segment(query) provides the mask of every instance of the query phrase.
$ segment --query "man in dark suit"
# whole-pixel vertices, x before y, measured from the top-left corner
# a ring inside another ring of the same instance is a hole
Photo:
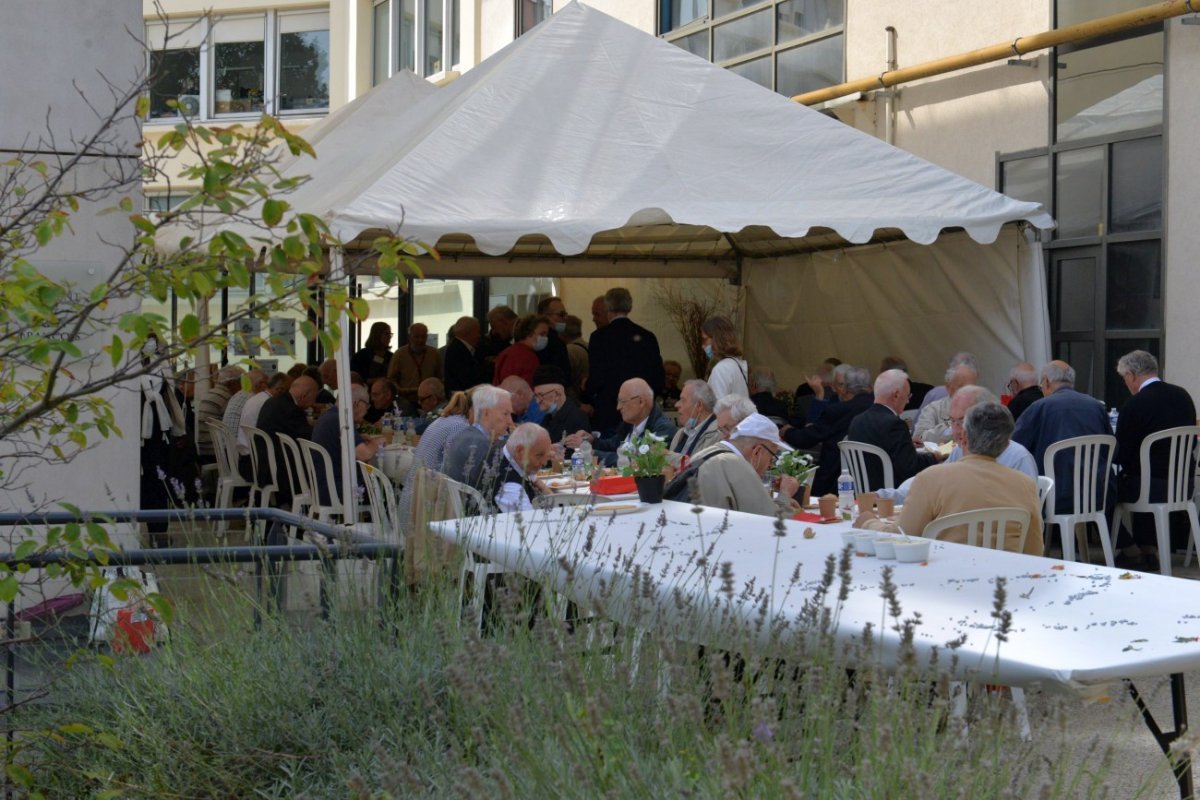
[[[458,319],[453,328],[453,337],[447,346],[443,364],[445,392],[449,395],[456,391],[464,391],[479,384],[491,382],[492,371],[485,367],[480,349],[481,330],[479,321],[472,317],[465,316]]]
[[[594,428],[604,433],[612,432],[621,421],[617,411],[617,397],[623,383],[632,378],[641,378],[649,385],[654,395],[662,394],[665,383],[663,365],[658,342],[653,333],[628,319],[632,306],[631,294],[625,287],[614,287],[605,293],[605,302],[609,315],[609,323],[594,333],[589,343],[590,364],[585,397],[594,408],[592,424]]]
[[[775,396],[777,385],[774,373],[769,369],[760,367],[751,369],[749,381],[750,398],[761,415],[778,420],[787,420],[789,413],[787,404]]]
[[[566,341],[562,338],[566,331],[568,314],[560,297],[552,296],[541,300],[537,306],[537,313],[547,317],[551,325],[551,332],[547,339],[547,344],[537,355],[541,365],[553,366],[560,370],[564,377],[571,375],[571,365],[567,350]]]
[[[589,426],[588,416],[567,395],[565,389],[566,379],[561,371],[553,366],[547,365],[540,367],[534,372],[532,390],[534,399],[544,415],[539,424],[548,431],[552,443],[559,443],[568,435]]]
[[[1040,471],[1044,472],[1044,454],[1053,443],[1078,436],[1109,434],[1111,430],[1103,405],[1093,398],[1074,389],[1075,371],[1067,362],[1056,360],[1048,363],[1041,369],[1040,384],[1045,397],[1031,405],[1023,412],[1011,438],[1031,452]],[[1075,506],[1072,492],[1073,460],[1065,455],[1056,459],[1053,477],[1055,481],[1055,513],[1067,513]]]
[[[874,445],[886,451],[892,464],[894,481],[896,486],[926,468],[945,459],[942,455],[926,452],[918,453],[913,444],[908,426],[899,416],[908,403],[910,392],[908,377],[902,370],[895,369],[879,374],[874,385],[874,403],[856,416],[850,423],[846,439]],[[869,488],[873,490],[883,486],[883,470],[875,459],[867,459]]]
[[[442,470],[449,478],[477,489],[487,497],[492,496],[504,437],[513,427],[511,398],[509,392],[489,384],[477,386],[472,395],[472,426],[453,437],[447,444]]]
[[[653,394],[648,383],[640,378],[631,378],[621,385],[616,406],[622,421],[611,435],[597,438],[582,429],[564,439],[566,447],[573,449],[578,447],[585,437],[592,441],[596,457],[607,467],[617,466],[618,458],[618,448],[631,437],[648,431],[670,442],[676,431],[675,425],[663,413],[654,400]]]
[[[1189,392],[1181,387],[1164,382],[1158,376],[1159,366],[1156,358],[1146,351],[1136,350],[1120,357],[1116,369],[1132,395],[1121,410],[1116,432],[1117,450],[1113,461],[1120,467],[1117,485],[1117,499],[1121,502],[1133,502],[1139,498],[1142,478],[1140,456],[1143,441],[1151,434],[1171,428],[1196,425],[1196,409]],[[1152,516],[1145,514],[1131,515],[1133,540],[1138,545],[1145,568],[1158,569],[1157,541]],[[1167,492],[1167,476],[1170,471],[1169,448],[1165,443],[1152,449],[1150,459],[1150,501],[1164,500]],[[1191,485],[1194,467],[1190,458],[1187,473],[1189,496],[1193,489]],[[1129,536],[1123,532],[1117,545],[1128,546]]]
[[[269,435],[274,443],[276,469],[282,471],[286,463],[282,445],[279,441],[278,434],[285,434],[297,440],[311,438],[312,425],[305,413],[315,403],[320,387],[316,381],[307,375],[302,375],[293,381],[287,392],[271,397],[262,405],[256,425]],[[280,500],[290,500],[290,487],[288,481],[281,481]],[[260,469],[268,463],[264,452],[259,458]],[[271,476],[259,475],[259,480],[268,484]]]
[[[1012,396],[1007,406],[1014,420],[1018,421],[1023,412],[1032,404],[1044,396],[1038,382],[1037,372],[1033,365],[1027,362],[1023,362],[1014,366],[1010,372],[1010,376],[1006,389]]]
[[[816,497],[837,492],[837,479],[840,472],[840,451],[837,444],[846,436],[853,419],[871,407],[874,402],[868,369],[861,367],[839,365],[843,377],[833,385],[840,396],[841,402],[827,406],[817,422],[800,428],[785,425],[780,431],[785,441],[794,448],[809,450],[819,448],[818,468],[812,484],[811,496]]]

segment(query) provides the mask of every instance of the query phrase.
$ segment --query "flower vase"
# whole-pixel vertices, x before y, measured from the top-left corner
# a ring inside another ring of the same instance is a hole
[[[635,476],[634,481],[637,488],[639,499],[645,503],[655,504],[662,503],[665,484],[665,476],[661,475],[655,475],[653,476]]]

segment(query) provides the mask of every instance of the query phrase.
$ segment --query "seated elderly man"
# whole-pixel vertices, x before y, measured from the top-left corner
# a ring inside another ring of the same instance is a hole
[[[712,410],[716,403],[716,398],[707,381],[693,378],[685,383],[675,407],[678,412],[678,419],[682,426],[675,434],[669,445],[671,451],[687,457],[719,441],[721,437],[716,418]]]
[[[425,430],[433,421],[439,417],[446,403],[445,388],[441,380],[437,378],[427,378],[418,385],[416,414],[418,418],[415,425],[416,434],[423,434]]]
[[[606,467],[617,466],[618,448],[632,437],[648,431],[669,442],[675,433],[675,426],[663,413],[654,401],[654,396],[649,384],[641,378],[632,378],[621,384],[618,394],[617,409],[622,421],[611,436],[598,438],[582,429],[564,439],[564,444],[571,449],[577,448],[585,438],[592,442],[595,455]]]
[[[775,396],[777,385],[776,378],[772,370],[764,367],[756,367],[751,370],[749,377],[750,398],[757,408],[758,413],[781,420],[786,420],[789,413],[787,404]]]
[[[517,427],[509,437],[502,450],[503,459],[500,463],[496,485],[495,504],[500,512],[531,510],[533,498],[546,492],[536,481],[536,472],[547,462],[552,449],[551,440],[545,429],[535,423],[523,423]]]
[[[927,405],[922,409],[918,418],[913,427],[913,439],[917,441],[932,441],[940,443],[950,441],[952,437],[950,418],[950,403],[956,392],[963,386],[976,384],[978,380],[978,371],[972,364],[960,364],[949,369],[945,376],[946,396]]]
[[[718,399],[713,409],[718,431],[722,440],[728,440],[737,424],[752,414],[757,413],[756,408],[749,398],[734,394],[730,394]]]
[[[993,393],[983,387],[972,385],[961,387],[955,395],[951,404],[950,413],[953,436],[956,445],[947,459],[947,463],[952,463],[960,460],[964,457],[966,444],[963,422],[969,409],[982,403],[997,403],[998,399]],[[1027,475],[1036,482],[1039,471],[1032,454],[1018,442],[1010,440],[1008,446],[997,459],[998,463]],[[904,503],[908,493],[915,478],[909,478],[890,493],[897,503]],[[880,490],[881,496],[887,496],[888,490]]]
[[[698,501],[701,505],[769,516],[787,512],[791,506],[790,499],[799,488],[799,483],[788,475],[782,479],[779,493],[781,502],[772,497],[764,484],[764,478],[781,451],[793,449],[779,438],[777,426],[764,416],[754,413],[742,420],[733,431],[730,440],[719,443],[716,448],[724,450],[704,460],[697,473]]]
[[[894,481],[898,484],[945,458],[937,454],[916,451],[906,424],[899,417],[910,397],[908,376],[902,370],[889,370],[878,376],[874,384],[874,403],[852,420],[848,429],[846,440],[874,445],[887,453],[891,463]],[[869,488],[878,490],[883,484],[883,470],[877,459],[867,459]]]
[[[564,382],[566,378],[561,369],[553,365],[543,365],[533,372],[533,397],[544,415],[540,424],[548,433],[552,442],[561,442],[572,432],[582,429],[589,424],[588,417],[568,395]]]
[[[377,423],[387,414],[404,414],[410,407],[409,402],[398,397],[398,389],[394,382],[386,378],[375,378],[369,385],[370,406],[364,418],[367,423]]]
[[[499,461],[500,441],[513,426],[511,397],[507,391],[487,384],[476,386],[471,395],[473,422],[472,426],[454,436],[447,444],[442,471],[452,479],[483,491],[494,482]]]
[[[1010,371],[1009,379],[1005,387],[1011,398],[1007,406],[1014,418],[1014,422],[1018,422],[1022,413],[1031,405],[1044,397],[1041,389],[1037,370],[1032,363],[1022,362],[1015,365]]]
[[[964,416],[965,456],[954,463],[935,466],[920,473],[914,481],[897,523],[882,522],[872,513],[863,513],[855,522],[855,526],[887,531],[903,531],[910,535],[920,535],[930,521],[952,514],[993,507],[1016,507],[1030,511],[1030,523],[1023,544],[1016,526],[1011,524],[1005,534],[1004,549],[1038,555],[1043,553],[1042,524],[1036,482],[1028,476],[998,463],[997,458],[1007,449],[1014,426],[1010,413],[998,403],[988,402],[973,406]],[[966,528],[958,527],[945,531],[940,538],[951,541],[966,542]]]
[[[351,397],[353,421],[357,424],[362,422],[369,406],[369,393],[364,385],[352,385],[350,393],[342,392],[337,404],[328,408],[317,421],[312,430],[312,441],[324,448],[328,455],[332,474],[337,483],[332,488],[327,484],[326,472],[318,467],[315,474],[316,486],[320,505],[329,505],[332,497],[341,502],[341,480],[342,446],[339,407],[348,393]],[[355,447],[354,456],[357,461],[370,462],[385,442],[382,436],[365,437],[354,429],[353,438]],[[358,470],[356,466],[354,471],[358,480]]]

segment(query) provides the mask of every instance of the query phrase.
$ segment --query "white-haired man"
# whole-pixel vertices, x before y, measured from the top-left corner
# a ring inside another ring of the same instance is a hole
[[[715,446],[723,450],[706,459],[697,472],[698,501],[701,505],[769,516],[773,516],[790,508],[790,499],[799,488],[798,482],[787,475],[781,482],[779,493],[780,501],[772,497],[764,484],[763,479],[782,451],[793,449],[779,438],[777,426],[764,416],[754,413],[739,422],[732,432],[731,438]]]
[[[734,394],[730,394],[718,399],[714,407],[714,414],[716,418],[717,427],[722,440],[729,440],[736,425],[752,414],[757,413],[756,408],[749,398]]]
[[[976,368],[969,364],[961,364],[946,371],[944,384],[947,395],[926,405],[921,411],[913,428],[913,439],[917,441],[933,441],[939,443],[950,441],[952,437],[950,418],[950,404],[956,392],[963,386],[978,384],[978,373]]]
[[[1042,524],[1036,482],[1027,475],[999,464],[996,458],[1007,449],[1014,426],[1011,416],[1003,406],[993,402],[977,404],[968,410],[963,425],[966,456],[954,463],[935,466],[920,473],[914,480],[897,523],[884,522],[869,512],[860,515],[854,525],[858,527],[919,535],[931,521],[951,514],[993,507],[1016,507],[1030,511],[1030,522],[1023,540],[1015,524],[1010,524],[1005,535],[1004,549],[1040,556],[1043,551]],[[966,527],[947,529],[939,538],[966,543]]]
[[[719,441],[721,437],[712,409],[716,404],[716,399],[707,381],[693,378],[684,384],[679,400],[675,404],[681,426],[676,432],[669,445],[671,451],[687,457]]]
[[[947,367],[947,373],[962,365],[966,365],[975,369],[977,373],[979,369],[978,360],[974,354],[966,351],[960,351],[951,358]],[[920,405],[920,410],[923,411],[930,404],[948,396],[947,388],[944,384],[932,388],[927,392]]]
[[[452,479],[482,491],[486,490],[495,477],[501,440],[513,427],[511,398],[508,392],[498,387],[483,384],[476,387],[472,393],[472,426],[458,434],[448,442],[443,464],[443,472]]]
[[[341,485],[342,443],[339,408],[336,403],[324,412],[313,427],[312,441],[325,449],[329,456],[332,474],[336,483],[331,494],[341,497]],[[354,384],[349,393],[341,392],[338,404],[342,403],[348,393],[351,399],[353,419],[356,425],[363,420],[370,406],[369,390],[361,384]],[[355,447],[354,456],[357,461],[370,462],[385,442],[382,436],[365,437],[355,429],[353,433]],[[315,476],[319,501],[323,505],[329,504],[331,492],[326,482],[326,472],[317,468]],[[356,477],[359,471],[355,468]]]
[[[874,445],[886,451],[891,462],[895,482],[899,484],[944,458],[933,453],[916,451],[907,426],[899,416],[907,404],[910,395],[908,375],[899,369],[886,371],[878,376],[874,384],[874,403],[852,420],[847,432],[847,440]],[[883,483],[883,471],[876,459],[867,459],[869,489],[879,489]]]
[[[1136,349],[1121,357],[1115,368],[1132,396],[1122,407],[1116,431],[1117,447],[1115,462],[1121,469],[1117,483],[1117,500],[1123,502],[1131,502],[1139,499],[1142,481],[1141,456],[1142,442],[1150,435],[1170,428],[1195,425],[1196,408],[1187,389],[1160,380],[1158,360],[1151,353]],[[1131,515],[1133,539],[1140,551],[1141,565],[1131,560],[1130,553],[1123,553],[1123,560],[1129,565],[1145,569],[1169,567],[1169,552],[1159,553],[1155,527],[1149,514]],[[1167,479],[1171,469],[1169,448],[1164,445],[1153,447],[1150,454],[1149,500],[1157,503],[1166,499]],[[1194,471],[1194,459],[1189,457],[1185,475],[1189,481]],[[1127,548],[1130,543],[1123,533],[1117,544]],[[1187,492],[1189,497],[1193,487],[1189,486]]]
[[[1013,366],[1005,387],[1011,398],[1007,406],[1015,422],[1019,422],[1021,414],[1032,404],[1044,396],[1039,385],[1037,370],[1032,363],[1022,362]]]
[[[216,459],[210,426],[206,424],[208,420],[222,421],[227,406],[235,392],[239,391],[242,377],[244,371],[241,367],[230,365],[220,369],[208,391],[197,406],[196,416],[198,421],[197,454],[201,463],[212,463]]]
[[[537,471],[546,463],[550,456],[552,445],[549,435],[544,428],[534,423],[523,423],[517,427],[509,437],[502,450],[504,460],[500,463],[496,484],[498,488],[494,497],[496,506],[500,512],[508,512],[532,509],[532,500],[545,490],[536,481]]]

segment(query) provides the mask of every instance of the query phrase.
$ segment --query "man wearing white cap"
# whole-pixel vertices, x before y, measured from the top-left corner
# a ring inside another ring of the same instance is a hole
[[[744,418],[733,430],[729,440],[713,446],[727,450],[707,459],[696,473],[701,505],[770,516],[786,510],[799,485],[796,479],[786,476],[782,479],[779,494],[784,499],[777,502],[763,483],[764,477],[774,464],[779,452],[794,449],[779,438],[777,426],[763,415],[755,413]]]

